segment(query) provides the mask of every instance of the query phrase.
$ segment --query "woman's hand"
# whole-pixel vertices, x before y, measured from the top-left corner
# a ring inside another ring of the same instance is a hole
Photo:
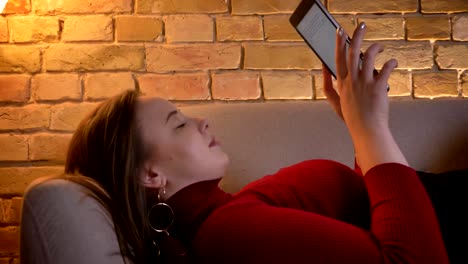
[[[381,44],[372,44],[364,54],[362,66],[360,56],[361,45],[365,32],[365,24],[361,23],[355,31],[349,47],[348,55],[346,52],[346,37],[342,29],[337,30],[336,46],[337,92],[333,87],[330,73],[324,67],[323,71],[324,79],[324,90],[328,100],[338,114],[344,121],[348,128],[354,144],[358,161],[364,174],[374,166],[382,163],[395,162],[407,165],[406,160],[394,140],[389,128],[389,104],[387,92],[387,84],[391,72],[397,65],[397,61],[393,59],[386,62],[379,74],[374,75],[374,65],[376,55],[384,50]]]
[[[374,66],[376,55],[383,51],[383,46],[379,44],[374,44],[368,48],[364,55],[362,66],[360,68],[360,53],[362,41],[365,33],[365,24],[361,23],[355,30],[349,49],[348,56],[346,53],[346,37],[342,29],[337,31],[336,46],[336,60],[338,92],[337,93],[333,87],[330,73],[324,68],[323,72],[324,76],[324,88],[325,94],[339,116],[343,118],[349,129],[351,134],[356,133],[361,133],[365,130],[379,130],[388,128],[388,110],[389,106],[387,92],[387,84],[391,71],[397,66],[397,62],[393,59],[388,61],[378,75],[374,75]]]

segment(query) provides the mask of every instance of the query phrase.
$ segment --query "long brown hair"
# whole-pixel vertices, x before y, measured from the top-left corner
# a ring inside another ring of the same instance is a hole
[[[70,142],[65,167],[65,173],[69,175],[83,175],[87,177],[69,177],[68,179],[85,186],[90,190],[92,195],[111,213],[120,248],[120,253],[124,258],[128,258],[135,263],[143,263],[151,259],[151,251],[148,247],[148,241],[151,241],[151,230],[146,215],[149,205],[154,201],[148,201],[148,191],[140,182],[138,178],[142,164],[146,158],[147,153],[139,133],[135,115],[138,92],[134,91],[127,91],[102,103],[85,118],[81,121]]]

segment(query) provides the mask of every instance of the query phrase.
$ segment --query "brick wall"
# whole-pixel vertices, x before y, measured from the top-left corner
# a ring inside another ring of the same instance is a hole
[[[59,173],[62,169],[66,147],[71,135],[82,116],[99,102],[123,90],[139,88],[144,94],[158,96],[177,101],[211,102],[215,101],[250,100],[261,102],[271,100],[323,100],[319,61],[289,25],[288,18],[300,0],[279,1],[268,0],[9,0],[0,20],[0,263],[18,263],[18,227],[23,191],[32,180],[40,176]],[[360,21],[368,23],[367,46],[373,42],[383,42],[387,49],[378,59],[377,66],[390,57],[398,58],[399,68],[391,77],[391,97],[417,98],[468,97],[468,2],[464,0],[326,0],[326,4],[349,34]]]

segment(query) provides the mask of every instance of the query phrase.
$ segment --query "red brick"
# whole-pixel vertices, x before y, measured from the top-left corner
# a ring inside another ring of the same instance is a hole
[[[212,79],[212,93],[214,99],[229,100],[246,100],[257,99],[261,97],[260,77],[259,73],[255,72],[245,71],[237,71],[233,72],[222,72],[213,74]]]
[[[436,72],[418,73],[414,73],[413,76],[414,96],[418,98],[450,97],[458,97],[458,73],[455,71],[448,71],[446,72]]]
[[[23,199],[19,197],[15,197],[11,199],[0,199],[0,219],[0,223],[10,225],[18,225],[20,222],[21,211]],[[2,215],[3,214],[3,218],[1,217]],[[1,211],[3,209],[3,213]],[[2,207],[3,204],[3,208]]]
[[[449,16],[419,16],[417,17],[408,17],[406,21],[407,32],[407,36],[409,40],[427,40],[431,39],[440,40],[450,40],[450,31]]]
[[[263,36],[262,23],[261,18],[256,16],[224,16],[222,17],[217,17],[216,21],[217,35],[217,39],[220,41],[230,41],[253,40],[263,40]]]
[[[0,102],[25,102],[29,100],[30,94],[30,81],[31,77],[28,75],[18,75],[4,75],[0,76]]]
[[[7,25],[7,20],[5,18],[1,17],[0,18],[0,42],[8,42],[9,40],[9,33]]]
[[[204,0],[200,1],[188,0],[179,0],[175,1],[171,0],[137,0],[137,13],[154,13],[175,14],[186,13],[223,13],[228,11],[227,1],[223,0]]]
[[[463,97],[468,97],[468,71],[465,71],[465,72],[461,74],[461,89]]]
[[[421,9],[422,13],[445,13],[464,12],[468,12],[468,5],[466,1],[467,0],[421,0]]]
[[[290,23],[289,20],[290,15],[270,15],[264,17],[264,22],[265,40],[270,41],[302,41],[301,37]]]
[[[23,107],[0,107],[0,130],[14,130],[18,129],[22,130],[33,129],[46,128],[49,126],[50,110],[50,106],[44,105],[31,104]]]
[[[47,71],[85,71],[108,70],[133,70],[138,71],[144,68],[144,46],[118,45],[86,44],[66,44],[64,45],[58,45],[49,47],[45,53],[45,62]]]
[[[321,72],[322,71],[318,72],[314,72],[313,78],[314,80],[314,99],[318,100],[322,100],[326,99],[326,96],[324,92],[323,83],[323,76]],[[333,86],[336,90],[337,84],[337,83],[332,77]]]
[[[388,93],[389,96],[393,96],[393,97],[397,96],[401,97],[404,96],[408,97],[411,96],[411,86],[410,81],[411,75],[406,71],[393,71],[391,75],[388,83],[390,87],[390,91]]]
[[[54,105],[51,109],[51,115],[50,128],[51,130],[66,131],[74,131],[83,118],[93,110],[97,107],[98,103],[63,103],[65,104]]]
[[[58,175],[63,172],[63,167],[57,167],[48,166],[44,167],[8,167],[0,168],[0,194],[9,196],[16,195],[22,196],[25,190],[30,183],[36,179],[40,177],[47,176]]]
[[[161,74],[147,74],[138,76],[138,80],[141,92],[145,95],[150,96],[155,96],[163,98],[167,100],[205,100],[210,98],[208,84],[209,86],[209,76],[205,73],[190,73],[188,74],[174,74],[176,75],[168,74],[167,75]]]
[[[177,42],[212,42],[214,38],[214,27],[213,18],[208,15],[173,15],[165,17],[165,31],[166,39],[168,43]]]
[[[352,0],[328,0],[328,10],[333,13],[397,13],[401,13],[416,12],[418,8],[418,0],[401,0],[397,1],[379,0],[370,1]]]
[[[19,197],[15,197],[11,199],[11,206],[9,209],[9,213],[7,216],[7,224],[20,224],[21,212],[22,210],[23,198]]]
[[[410,73],[406,71],[393,71],[391,75],[388,83],[390,87],[390,91],[389,91],[388,95],[394,97],[411,97]],[[323,89],[323,81],[322,72],[314,74],[315,99],[326,99]],[[336,81],[333,81],[334,87],[338,87]]]
[[[452,23],[452,29],[453,39],[457,41],[468,41],[468,15],[458,15],[453,18]]]
[[[31,12],[31,5],[30,0],[8,0],[8,1],[2,13],[3,14],[27,14]]]
[[[302,43],[298,44],[289,44],[285,45],[279,44],[246,44],[245,49],[244,68],[247,69],[321,69],[322,64],[310,48],[305,44]]]
[[[97,100],[106,99],[113,96],[121,93],[126,90],[135,90],[135,81],[133,78],[131,73],[97,73],[95,74],[86,74],[84,81],[84,98],[87,100]]]
[[[20,43],[31,42],[37,42],[41,41],[48,42],[59,42],[59,20],[55,17],[37,17],[21,16],[19,17],[14,17],[8,18],[8,24],[12,42]]]
[[[362,22],[366,22],[366,30],[365,39],[370,40],[376,40],[399,39],[404,39],[405,35],[404,28],[403,24],[404,22],[403,18],[399,17],[380,17],[376,18],[358,18],[358,24]]]
[[[432,68],[433,64],[433,57],[432,48],[429,42],[410,42],[394,41],[396,42],[388,41],[380,42],[384,47],[385,50],[377,56],[376,61],[376,68],[380,69],[385,62],[393,58],[397,59],[398,63],[398,69],[428,69]],[[371,44],[376,42],[364,42],[362,48],[364,52]]]
[[[356,24],[354,16],[346,15],[334,15],[334,16],[336,20],[339,24],[345,31],[348,35],[352,36],[356,26]]]
[[[37,72],[41,69],[40,48],[32,46],[5,46],[0,46],[0,72],[17,73],[21,73],[28,72],[30,73]]]
[[[35,10],[36,14],[42,15],[47,14],[57,14],[62,13],[71,14],[94,13],[92,14],[103,13],[117,13],[130,12],[132,11],[133,1],[131,0],[83,0],[78,1],[74,0],[63,0],[59,1],[41,0],[34,0],[33,3]]]
[[[300,0],[281,1],[273,0],[231,0],[232,10],[232,14],[238,15],[255,14],[270,14],[285,13],[289,13],[293,12],[300,2]]]
[[[0,149],[3,151],[0,151],[0,161],[24,161],[28,160],[28,150],[27,137],[25,136],[10,135],[0,134]]]
[[[240,67],[241,51],[241,47],[237,45],[223,44],[193,44],[191,45],[166,45],[147,47],[146,55],[147,65],[147,71],[152,72],[163,72],[183,70],[189,71],[215,69],[236,69]]]
[[[468,68],[468,42],[463,42],[462,44],[436,45],[435,49],[437,54],[436,57],[436,61],[441,69],[464,69]]]
[[[163,41],[163,23],[160,17],[138,17],[131,15],[128,16],[118,16],[115,18],[116,30],[116,35],[117,41]]]
[[[19,255],[19,228],[17,227],[0,227],[0,255],[4,254],[13,255]]]
[[[71,134],[35,134],[30,137],[29,144],[29,156],[30,160],[40,160],[53,161],[64,162],[66,158],[66,154],[69,142],[72,136]]]
[[[68,41],[113,41],[113,22],[112,17],[105,15],[89,15],[85,16],[69,16],[64,19],[64,23],[62,36],[62,40],[67,42]]]
[[[262,72],[262,78],[264,94],[265,99],[312,99],[313,95],[312,81],[312,77],[309,72],[281,72],[274,71],[270,72]]]
[[[6,220],[6,209],[9,205],[12,202],[10,201],[5,199],[1,199],[0,197],[0,223],[4,223]]]
[[[10,258],[6,257],[0,257],[0,264],[10,264]]]
[[[32,92],[34,100],[39,101],[74,100],[81,99],[81,84],[80,80],[79,75],[75,74],[65,73],[63,74],[39,74],[33,77],[32,82]]]

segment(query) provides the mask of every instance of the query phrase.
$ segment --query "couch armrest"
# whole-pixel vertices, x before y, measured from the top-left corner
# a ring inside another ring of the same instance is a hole
[[[29,187],[25,194],[21,220],[20,243],[20,251],[21,263],[27,264],[34,263],[66,263],[70,264],[89,263],[109,264],[124,263],[119,247],[112,220],[109,213],[93,198],[84,193],[84,187],[63,179],[53,179],[34,184]]]

